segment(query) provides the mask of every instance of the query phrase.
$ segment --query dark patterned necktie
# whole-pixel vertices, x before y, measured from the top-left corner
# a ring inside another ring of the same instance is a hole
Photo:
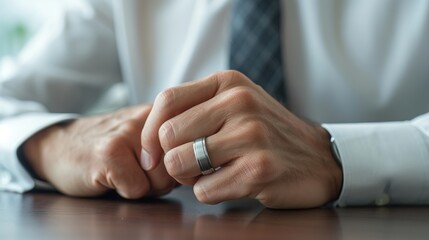
[[[280,27],[281,17],[280,0],[234,0],[231,21],[231,37],[229,63],[231,68],[242,72],[256,83],[261,86],[270,94],[279,101],[285,103],[285,88],[282,62],[281,39]]]

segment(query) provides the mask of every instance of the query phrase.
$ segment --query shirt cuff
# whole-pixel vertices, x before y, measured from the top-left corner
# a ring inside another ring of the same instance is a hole
[[[428,139],[419,129],[409,122],[375,123],[345,124],[326,124],[322,125],[335,139],[340,155],[343,172],[343,187],[339,198],[336,203],[339,207],[357,205],[420,204],[429,204],[429,154]]]
[[[18,158],[18,149],[26,140],[39,131],[47,127],[60,122],[77,118],[77,115],[69,114],[30,113],[8,118],[0,122],[0,190],[12,191],[21,193],[33,189],[35,186],[35,181],[20,162]]]

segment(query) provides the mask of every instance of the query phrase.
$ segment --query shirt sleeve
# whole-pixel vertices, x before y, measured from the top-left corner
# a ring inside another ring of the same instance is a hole
[[[57,114],[35,113],[29,113],[9,118],[6,120],[0,122],[0,190],[12,191],[21,193],[32,189],[35,185],[35,181],[20,163],[18,157],[17,150],[26,140],[38,131],[55,123],[67,120],[74,119],[76,116],[69,114]]]
[[[49,126],[65,120],[76,118],[77,114],[85,114],[91,111],[110,89],[122,81],[119,59],[117,53],[113,17],[110,6],[110,1],[100,0],[87,0],[78,5],[67,8],[40,31],[16,58],[10,59],[0,62],[0,190],[24,192],[33,188],[35,183],[31,176],[25,169],[18,159],[18,151],[20,146],[35,133]]]
[[[335,139],[340,155],[343,172],[343,185],[341,193],[336,205],[342,207],[347,206],[370,205],[418,205],[429,204],[429,114],[425,114],[411,121],[376,123],[344,124],[323,124],[323,126]]]

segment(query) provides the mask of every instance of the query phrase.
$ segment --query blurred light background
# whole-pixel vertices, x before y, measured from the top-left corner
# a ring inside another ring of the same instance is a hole
[[[0,62],[6,58],[15,56],[25,44],[37,31],[45,22],[54,17],[56,13],[58,13],[60,9],[71,2],[73,0],[39,0],[35,1],[21,0],[0,0]]]
[[[6,76],[11,70],[11,64],[22,48],[37,32],[44,24],[54,20],[58,17],[58,14],[62,14],[65,8],[81,7],[82,1],[78,0],[39,0],[35,1],[21,0],[0,0],[0,76]],[[111,111],[126,105],[128,101],[126,89],[122,82],[113,86],[106,92],[105,96],[100,99],[99,103],[95,104],[92,109],[89,110],[87,114],[97,113]]]

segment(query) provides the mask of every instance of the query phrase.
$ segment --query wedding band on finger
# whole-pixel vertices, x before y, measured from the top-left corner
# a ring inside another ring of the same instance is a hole
[[[202,137],[197,139],[193,141],[193,147],[195,158],[202,174],[203,175],[207,175],[212,173],[216,171],[213,167],[211,163],[210,157],[209,157],[206,145],[206,137]]]

